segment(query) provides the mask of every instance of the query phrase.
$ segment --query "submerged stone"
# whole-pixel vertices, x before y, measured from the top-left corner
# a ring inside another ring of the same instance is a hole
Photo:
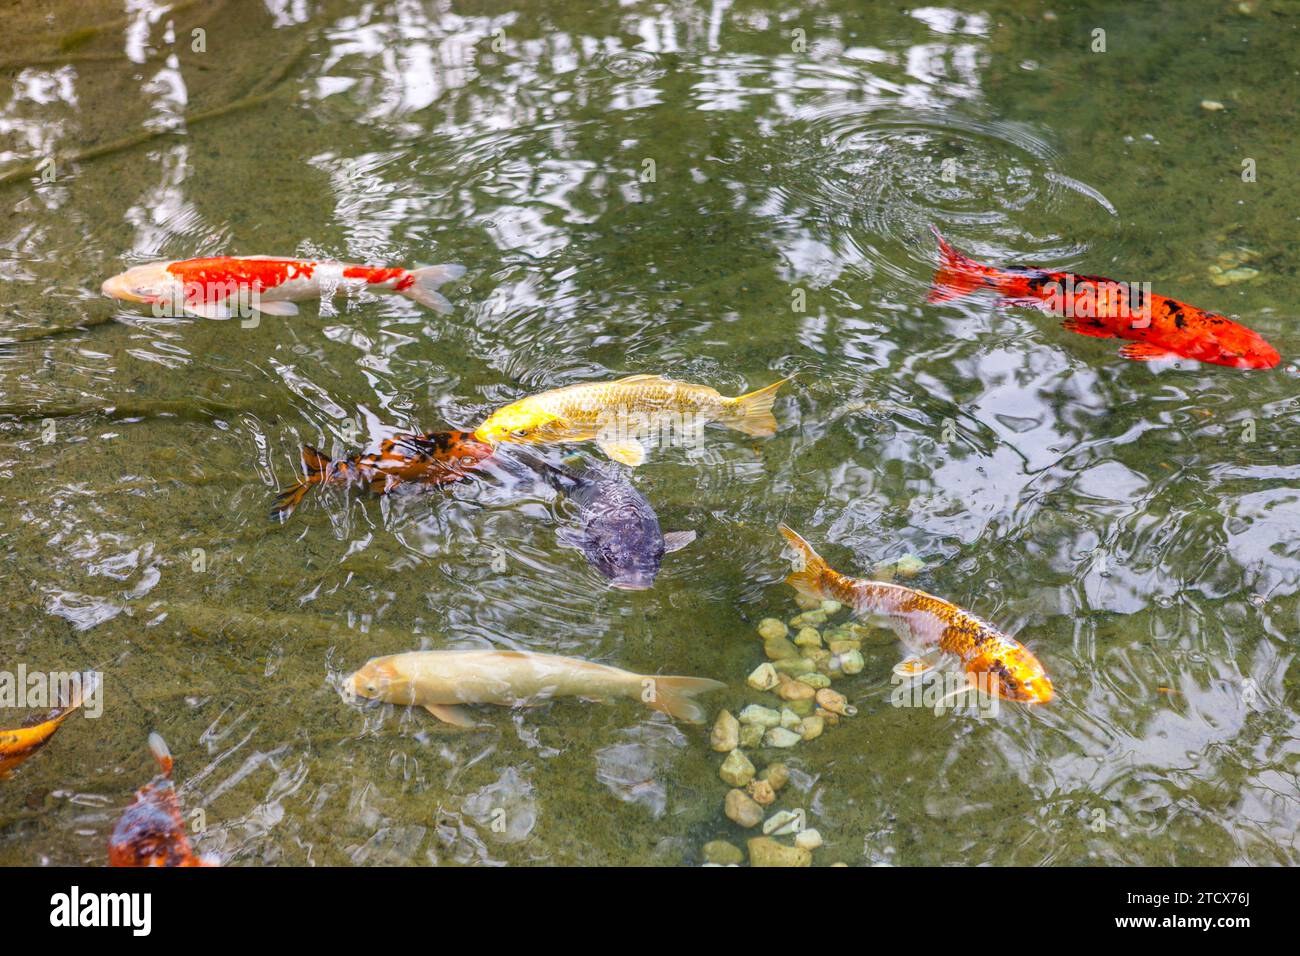
[[[811,851],[795,846],[786,846],[767,836],[751,838],[748,842],[750,865],[756,867],[811,867]]]

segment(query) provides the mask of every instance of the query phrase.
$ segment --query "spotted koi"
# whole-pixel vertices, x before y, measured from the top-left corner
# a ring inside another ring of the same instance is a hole
[[[987,679],[989,689],[1003,699],[1031,703],[1050,702],[1054,693],[1051,682],[1037,658],[1023,645],[972,614],[939,597],[898,584],[851,578],[831,569],[801,536],[783,524],[779,529],[796,553],[799,567],[785,581],[801,593],[821,599],[833,599],[853,609],[858,615],[884,617],[913,653],[940,650],[960,658],[966,673]]]
[[[1101,277],[1028,267],[999,268],[978,263],[952,247],[932,225],[940,249],[940,262],[929,297],[930,303],[958,299],[983,288],[998,292],[1009,304],[1035,308],[1064,317],[1063,329],[1086,336],[1129,340],[1119,354],[1129,360],[1144,361],[1185,358],[1216,365],[1250,369],[1274,368],[1281,360],[1278,351],[1254,331],[1225,317],[1145,290],[1143,285],[1119,282]]]
[[[435,486],[462,481],[468,477],[467,473],[493,454],[493,447],[475,439],[471,433],[460,431],[444,431],[424,434],[398,434],[383,441],[378,452],[334,460],[310,446],[304,446],[302,454],[305,476],[293,486],[279,494],[271,511],[272,520],[285,521],[312,488],[322,484],[361,485],[378,494],[386,494],[401,484],[410,483]]]
[[[172,778],[173,760],[165,742],[158,733],[149,736],[149,748],[160,768],[160,773],[149,784],[137,791],[135,797],[114,826],[109,843],[109,865],[113,867],[194,867],[219,865],[215,859],[196,855],[187,836],[179,799]]]
[[[465,267],[451,263],[411,269],[263,256],[239,257],[224,256],[145,264],[134,267],[103,282],[102,290],[107,296],[124,301],[149,304],[212,319],[229,319],[238,309],[251,309],[273,315],[295,315],[299,309],[293,302],[334,297],[336,293],[353,294],[360,290],[401,295],[444,315],[452,312],[452,304],[437,290],[440,285],[463,276]]]

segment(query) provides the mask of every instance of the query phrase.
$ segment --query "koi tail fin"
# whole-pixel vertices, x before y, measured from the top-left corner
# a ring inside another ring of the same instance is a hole
[[[725,414],[719,421],[731,428],[753,437],[769,437],[775,434],[777,429],[777,422],[772,410],[777,390],[791,379],[787,377],[761,389],[727,400]]]
[[[452,303],[437,290],[443,284],[458,279],[466,273],[465,266],[457,264],[442,264],[422,267],[411,270],[410,274],[414,279],[414,283],[401,291],[402,295],[434,311],[444,315],[451,314],[453,310]]]
[[[288,489],[278,494],[270,513],[270,520],[284,523],[312,488],[325,480],[330,464],[329,458],[310,445],[304,445],[302,452],[302,459],[305,471],[304,478]]]
[[[644,680],[642,698],[650,707],[674,718],[695,724],[703,723],[706,715],[699,702],[693,699],[700,694],[723,689],[728,685],[713,679],[678,676],[647,676]],[[646,694],[646,684],[653,682],[653,694]]]
[[[166,743],[162,736],[156,732],[151,732],[148,738],[148,748],[158,765],[163,776],[170,778],[173,770],[173,759]]]
[[[940,256],[939,265],[934,275],[927,301],[933,303],[961,298],[986,285],[985,278],[992,271],[957,250],[941,235],[936,227],[931,224],[930,228],[937,240]]]
[[[826,597],[822,582],[824,573],[830,570],[824,559],[817,553],[807,541],[785,524],[780,524],[779,530],[796,553],[793,562],[794,569],[785,582],[801,593],[811,597],[822,598]]]

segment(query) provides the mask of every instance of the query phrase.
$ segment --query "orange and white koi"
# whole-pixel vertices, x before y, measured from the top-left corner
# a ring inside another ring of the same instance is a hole
[[[144,264],[129,269],[103,282],[103,294],[124,301],[149,304],[173,312],[185,312],[210,319],[224,319],[253,310],[272,315],[294,315],[299,311],[294,302],[330,298],[339,292],[350,295],[362,290],[400,295],[440,313],[451,314],[453,305],[437,290],[440,285],[463,276],[466,267],[452,263],[411,269],[265,256],[229,257],[224,256]]]
[[[114,826],[109,843],[109,865],[113,867],[194,867],[219,865],[215,858],[195,854],[187,835],[179,801],[172,778],[173,760],[165,742],[159,734],[153,732],[149,738],[149,748],[160,768],[160,774],[140,790]]]
[[[311,489],[322,484],[355,484],[368,487],[373,493],[386,494],[405,482],[436,486],[461,481],[468,477],[467,473],[493,454],[493,447],[475,439],[471,433],[460,431],[444,431],[425,434],[399,434],[383,440],[379,452],[332,460],[311,446],[303,446],[302,456],[305,476],[296,484],[278,495],[271,511],[271,519],[285,521]]]
[[[940,249],[940,260],[928,301],[937,302],[960,298],[983,288],[998,292],[1008,304],[1041,309],[1064,318],[1064,330],[1096,338],[1118,338],[1131,342],[1120,349],[1120,356],[1137,361],[1185,358],[1216,365],[1252,369],[1274,368],[1281,360],[1278,351],[1254,331],[1225,317],[1145,290],[1145,285],[1119,282],[1105,278],[1030,267],[1000,268],[979,263],[953,248],[932,225]]]
[[[902,585],[848,577],[830,568],[802,537],[782,523],[780,531],[795,550],[799,568],[785,579],[799,592],[812,597],[836,600],[863,616],[884,618],[913,653],[939,650],[959,657],[966,673],[988,681],[988,688],[1000,698],[1029,703],[1049,702],[1054,694],[1052,683],[1037,658],[1023,645],[970,613],[941,598]]]

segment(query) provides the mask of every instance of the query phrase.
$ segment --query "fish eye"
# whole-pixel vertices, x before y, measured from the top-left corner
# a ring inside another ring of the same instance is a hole
[[[473,456],[467,455],[463,455],[460,460],[462,464],[467,465],[472,464],[474,460]]]
[[[366,689],[368,693],[373,693],[377,692],[377,686],[373,681],[366,684]]]
[[[157,289],[153,287],[137,287],[134,291],[135,294],[144,297],[154,297],[159,294]]]
[[[522,438],[526,437],[529,433],[529,429],[525,428],[519,428],[512,431],[512,435],[517,438]]]

